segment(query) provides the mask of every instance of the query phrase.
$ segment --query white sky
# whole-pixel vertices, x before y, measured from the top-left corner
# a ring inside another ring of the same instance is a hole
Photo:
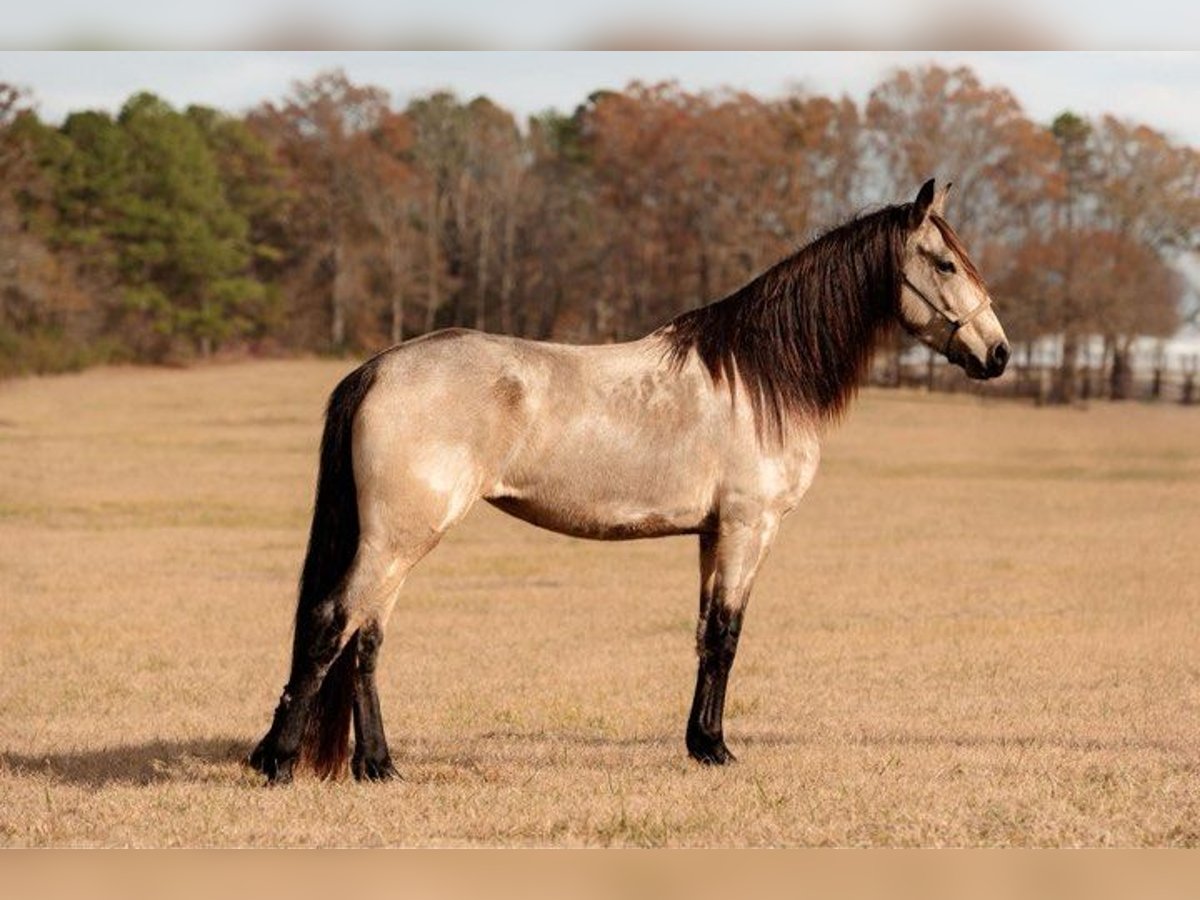
[[[697,46],[729,45],[729,41],[754,37],[788,45],[812,46],[824,36],[839,34],[854,46],[949,45],[930,36],[947,27],[970,30],[995,44],[995,24],[1004,23],[1041,46],[1151,48],[1195,45],[1200,22],[1194,0],[836,0],[652,0],[271,0],[42,0],[6,5],[0,45],[30,47],[60,46],[99,36],[110,46],[239,47],[262,36],[305,29],[317,36],[318,46],[342,46],[371,40],[372,45],[413,46],[413,41],[444,38],[427,46],[464,45],[488,47],[578,47],[616,33],[671,35]]]
[[[594,89],[622,87],[632,79],[652,81],[674,78],[692,90],[727,85],[770,97],[798,84],[816,93],[847,94],[860,101],[894,67],[933,61],[946,65],[969,64],[986,83],[1009,87],[1034,119],[1047,121],[1066,107],[1088,116],[1108,112],[1142,121],[1184,141],[1200,146],[1200,51],[964,52],[881,51],[760,51],[616,52],[602,51],[312,52],[220,51],[116,52],[0,51],[0,79],[30,88],[43,115],[56,121],[69,111],[85,108],[117,109],[132,92],[148,88],[178,106],[198,102],[237,112],[264,100],[282,98],[292,80],[307,78],[325,68],[343,66],[353,80],[387,88],[398,103],[436,88],[450,88],[467,97],[483,93],[522,116],[553,106],[569,112]]]

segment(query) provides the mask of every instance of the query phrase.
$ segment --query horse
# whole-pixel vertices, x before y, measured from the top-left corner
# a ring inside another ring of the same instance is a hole
[[[928,180],[912,202],[886,206],[835,227],[720,301],[687,312],[637,341],[586,346],[534,341],[464,329],[439,330],[382,351],[346,376],[330,395],[321,446],[313,516],[296,609],[290,673],[268,731],[246,761],[272,783],[286,783],[305,765],[323,779],[345,774],[351,721],[355,739],[350,768],[357,780],[385,780],[398,776],[387,745],[376,685],[376,663],[391,611],[409,572],[480,499],[539,527],[601,541],[696,534],[699,544],[698,672],[684,740],[690,758],[715,766],[734,761],[723,732],[724,700],[752,585],[782,521],[806,493],[818,469],[821,437],[854,395],[880,337],[894,322],[977,380],[1001,375],[1010,349],[983,280],[943,213],[947,190]]]

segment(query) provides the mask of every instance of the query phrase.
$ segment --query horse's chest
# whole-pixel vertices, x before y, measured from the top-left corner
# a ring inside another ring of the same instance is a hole
[[[772,453],[754,453],[745,455],[738,465],[734,466],[726,483],[728,492],[739,497],[748,505],[778,514],[786,513],[796,505],[811,486],[819,465],[819,444],[814,437],[792,442],[785,448]]]

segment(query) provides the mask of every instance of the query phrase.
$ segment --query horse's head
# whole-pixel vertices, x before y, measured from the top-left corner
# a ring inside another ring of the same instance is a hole
[[[910,227],[904,251],[902,281],[899,302],[899,318],[905,329],[976,379],[995,378],[1003,372],[1010,355],[1010,349],[1002,327],[992,308],[988,291],[961,242],[942,215],[949,184],[935,194],[934,180],[930,179],[921,188],[911,208]]]

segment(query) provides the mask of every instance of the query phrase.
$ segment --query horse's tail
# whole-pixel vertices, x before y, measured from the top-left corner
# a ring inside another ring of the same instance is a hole
[[[318,649],[313,643],[322,639],[314,630],[328,627],[327,617],[318,609],[341,586],[356,555],[360,532],[352,453],[352,428],[355,414],[375,380],[378,356],[345,377],[330,395],[322,441],[314,509],[308,546],[300,581],[293,651],[293,673]],[[311,708],[299,755],[321,778],[336,777],[344,771],[347,758],[357,654],[357,633],[351,636],[328,670]],[[334,624],[343,616],[341,611],[333,607],[330,611]]]

